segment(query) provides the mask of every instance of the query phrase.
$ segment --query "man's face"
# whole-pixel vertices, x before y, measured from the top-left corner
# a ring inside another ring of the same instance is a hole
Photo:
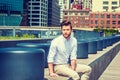
[[[71,36],[72,28],[71,30],[70,25],[66,25],[68,26],[63,26],[62,29],[62,33],[65,38],[69,38],[70,34]]]

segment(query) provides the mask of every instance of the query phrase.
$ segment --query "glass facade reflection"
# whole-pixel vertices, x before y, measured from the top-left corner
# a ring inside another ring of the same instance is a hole
[[[23,12],[23,0],[0,0],[0,13],[7,13],[8,15],[13,14],[22,14]]]
[[[23,7],[23,1],[25,0],[0,0],[0,26],[19,26],[22,20],[23,10],[24,10]]]
[[[49,0],[48,3],[48,24],[49,28],[51,26],[56,26],[56,27],[60,25],[60,7],[58,3],[58,0]]]

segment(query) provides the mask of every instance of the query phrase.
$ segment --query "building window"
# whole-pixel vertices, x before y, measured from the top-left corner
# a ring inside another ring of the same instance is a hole
[[[118,7],[116,6],[112,6],[112,9],[116,9]]]
[[[118,21],[118,24],[120,24],[120,21]]]
[[[64,10],[65,9],[68,7],[64,6]]]
[[[117,16],[113,14],[112,17],[113,18],[115,19],[116,17]]]
[[[110,28],[110,26],[105,27],[108,28]]]
[[[32,19],[32,21],[39,21],[39,19]]]
[[[115,28],[115,26],[111,27],[114,28]]]
[[[71,13],[70,11],[69,15],[73,15],[72,11]]]
[[[110,21],[107,21],[107,24],[110,24]]]
[[[98,24],[98,22],[99,21],[95,20],[95,24]]]
[[[83,15],[82,11],[80,14]]]
[[[107,1],[103,1],[103,4],[109,4],[109,2]]]
[[[85,15],[89,15],[88,11],[87,13],[86,11]]]
[[[117,5],[117,3],[118,2],[114,1],[113,0],[112,5]]]
[[[104,14],[101,14],[101,18],[104,18]]]
[[[96,13],[95,18],[98,18],[98,14],[97,15]]]
[[[120,15],[118,15],[119,20],[120,19]]]
[[[101,28],[104,28],[104,26],[101,26]]]
[[[32,17],[39,17],[39,15],[32,15]]]
[[[76,13],[75,11],[75,15],[78,15],[77,11]]]
[[[32,5],[40,5],[40,3],[32,3]]]
[[[107,15],[107,18],[110,18],[110,15]]]
[[[90,27],[93,28],[93,26]]]
[[[32,11],[32,13],[39,13],[39,11]]]
[[[67,11],[66,13],[65,11],[64,15],[68,15]]]
[[[116,21],[112,21],[112,24],[116,24]]]
[[[33,26],[38,26],[40,24],[38,23],[32,23]]]
[[[66,4],[67,2],[67,0],[63,0],[63,3]]]
[[[95,28],[98,28],[98,26],[95,26]]]
[[[40,7],[33,7],[33,9],[40,9]]]
[[[103,6],[103,9],[108,9],[108,6]]]

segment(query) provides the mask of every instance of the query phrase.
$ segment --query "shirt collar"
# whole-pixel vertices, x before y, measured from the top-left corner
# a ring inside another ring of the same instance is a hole
[[[70,41],[72,38],[71,34],[68,40],[62,35],[64,41]]]

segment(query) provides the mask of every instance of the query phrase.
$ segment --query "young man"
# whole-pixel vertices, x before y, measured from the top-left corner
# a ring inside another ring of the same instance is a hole
[[[49,73],[51,77],[57,77],[58,75],[58,74],[67,76],[73,79],[74,80],[88,80],[89,78],[89,76],[91,72],[91,67],[87,66],[88,65],[76,64],[76,60],[77,54],[76,55],[77,49],[77,41],[75,37],[71,36],[72,30],[72,26],[70,21],[65,20],[65,22],[64,20],[61,24],[62,35],[61,35],[56,38],[52,40],[48,56],[48,63]],[[78,73],[82,73],[83,75],[82,74],[81,79]]]

